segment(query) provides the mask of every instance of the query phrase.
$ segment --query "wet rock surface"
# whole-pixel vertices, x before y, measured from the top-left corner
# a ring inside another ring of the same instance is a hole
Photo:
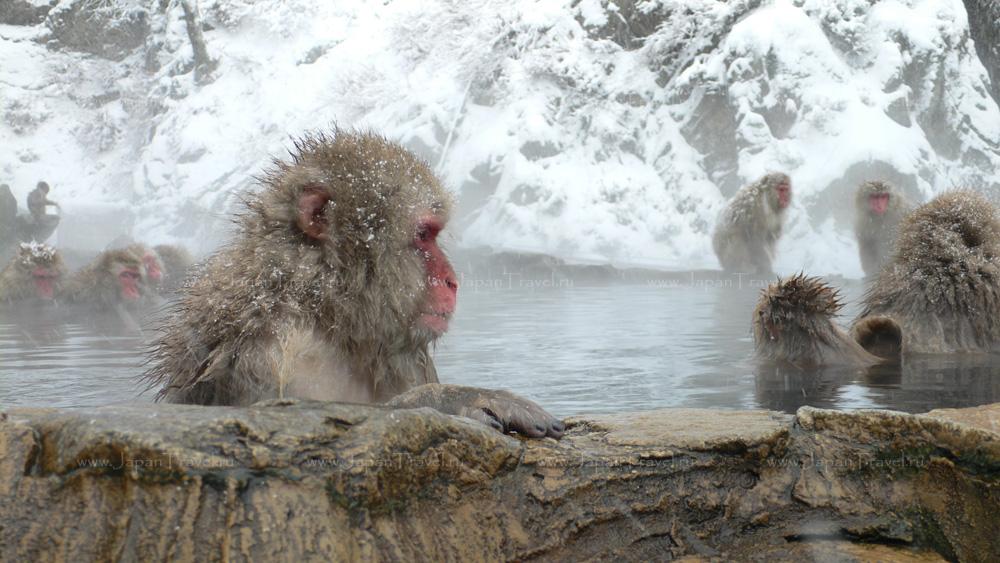
[[[182,559],[187,560],[590,560],[821,560],[988,561],[1000,559],[1000,431],[1000,405],[913,415],[884,411],[839,412],[803,407],[795,417],[771,412],[683,409],[571,418],[564,439],[529,441],[502,435],[474,422],[424,409],[394,411],[377,407],[284,401],[244,409],[148,405],[79,409],[13,409],[0,416],[0,560]]]

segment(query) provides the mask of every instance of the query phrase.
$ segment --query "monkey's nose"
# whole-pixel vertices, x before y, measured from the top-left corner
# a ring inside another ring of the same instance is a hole
[[[452,291],[453,293],[457,293],[459,286],[458,282],[454,275],[448,275],[445,279],[445,283],[448,289]]]

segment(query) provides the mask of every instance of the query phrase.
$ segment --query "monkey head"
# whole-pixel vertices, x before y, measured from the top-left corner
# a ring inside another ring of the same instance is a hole
[[[101,258],[97,273],[99,277],[97,281],[104,290],[115,296],[116,300],[126,303],[136,303],[143,297],[143,262],[139,256],[128,250],[116,250],[114,251],[106,251]]]
[[[790,205],[792,193],[791,188],[791,181],[789,175],[782,173],[771,173],[764,177],[763,185],[767,191],[768,200],[772,209],[779,211],[783,211]]]
[[[56,249],[47,245],[35,242],[30,243],[23,243],[19,246],[17,258],[17,267],[23,272],[25,277],[30,277],[32,287],[37,298],[46,301],[54,299],[57,287],[61,281],[65,270],[61,257]]]
[[[865,210],[869,213],[876,216],[882,216],[886,214],[889,208],[892,196],[893,189],[887,183],[880,181],[868,181],[863,184],[858,192],[858,207]]]
[[[762,293],[754,312],[752,324],[754,340],[758,348],[771,344],[780,343],[785,339],[793,339],[807,335],[811,336],[821,332],[815,329],[815,323],[831,319],[842,307],[838,292],[817,277],[809,277],[801,274],[770,284]]]
[[[315,308],[315,318],[334,323],[339,332],[382,342],[400,342],[402,337],[417,345],[429,343],[445,332],[456,306],[458,285],[455,274],[437,239],[450,218],[451,198],[427,165],[413,154],[379,135],[335,129],[331,134],[311,134],[297,141],[291,162],[279,162],[261,179],[266,188],[248,201],[249,213],[244,224],[246,230],[275,244],[262,245],[262,251],[285,253],[264,261],[285,266],[275,269],[283,291],[297,293],[292,299]],[[297,268],[287,268],[289,255],[297,262]]]
[[[154,250],[140,243],[135,243],[126,248],[140,258],[141,264],[140,273],[144,282],[147,282],[154,286],[158,286],[161,282],[163,278],[163,265],[161,259]]]

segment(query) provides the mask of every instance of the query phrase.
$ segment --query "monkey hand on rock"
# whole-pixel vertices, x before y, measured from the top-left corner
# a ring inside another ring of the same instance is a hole
[[[560,438],[565,430],[564,424],[535,403],[508,391],[487,389],[455,385],[430,383],[416,387],[390,400],[386,405],[397,408],[407,408],[430,407],[443,413],[461,416],[479,421],[505,433],[514,432],[533,438],[551,437]]]

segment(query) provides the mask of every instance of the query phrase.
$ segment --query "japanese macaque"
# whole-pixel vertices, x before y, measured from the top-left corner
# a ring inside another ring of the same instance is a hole
[[[856,209],[855,232],[859,248],[861,263],[866,276],[875,276],[888,259],[892,251],[896,236],[898,224],[905,215],[913,208],[900,192],[885,182],[877,181],[870,181],[862,184],[856,194]]]
[[[126,247],[127,251],[140,258],[142,279],[144,283],[148,288],[156,290],[160,288],[164,278],[165,270],[163,263],[158,253],[151,248],[141,243],[133,243]]]
[[[785,212],[791,201],[791,182],[788,175],[781,173],[771,173],[738,191],[721,214],[713,236],[713,247],[723,269],[728,272],[741,272],[765,275],[772,273],[772,264],[775,245],[781,234]]]
[[[53,247],[39,243],[21,243],[16,254],[0,273],[0,302],[14,303],[37,300],[43,302],[52,302],[61,296],[63,279],[66,275],[66,270],[59,252]]]
[[[839,308],[833,291],[813,278],[797,277],[774,285],[763,294],[753,320],[754,337],[761,357],[794,363],[865,365],[875,363],[872,358],[895,361],[908,354],[990,353],[1000,345],[1000,221],[996,207],[973,191],[954,191],[942,195],[912,212],[902,220],[894,253],[864,297],[862,311],[851,327],[849,341],[830,321],[830,312]],[[859,353],[858,346],[871,356]]]
[[[143,263],[140,256],[126,249],[104,250],[89,264],[71,276],[66,287],[66,294],[71,302],[96,306],[103,308],[113,308],[121,305],[128,306],[140,305],[149,292],[143,280]]]
[[[757,357],[768,362],[788,364],[800,368],[811,368],[834,365],[849,366],[868,366],[881,362],[880,358],[868,352],[832,320],[842,307],[838,292],[815,277],[808,277],[801,274],[773,283],[763,291],[753,314],[752,329]]]
[[[183,247],[174,245],[157,245],[153,249],[162,262],[163,268],[163,275],[160,285],[160,290],[166,292],[176,291],[180,287],[194,263],[194,260],[190,253]]]
[[[851,332],[864,347],[886,356],[913,353],[985,353],[995,350],[1000,343],[1000,221],[996,207],[983,196],[973,191],[961,190],[946,193],[919,207],[901,221],[895,251],[865,296],[862,310]]]
[[[455,273],[437,241],[448,220],[452,200],[427,165],[405,149],[375,134],[338,130],[309,135],[297,142],[290,162],[277,162],[261,179],[262,189],[248,197],[245,211],[238,217],[236,239],[208,260],[186,287],[151,356],[152,367],[145,376],[152,386],[162,386],[157,397],[171,402],[213,405],[248,405],[263,399],[284,397],[385,404],[401,407],[431,406],[441,411],[476,419],[500,430],[536,437],[561,437],[563,424],[532,402],[506,392],[440,384],[428,347],[447,330],[456,305],[458,285]]]

